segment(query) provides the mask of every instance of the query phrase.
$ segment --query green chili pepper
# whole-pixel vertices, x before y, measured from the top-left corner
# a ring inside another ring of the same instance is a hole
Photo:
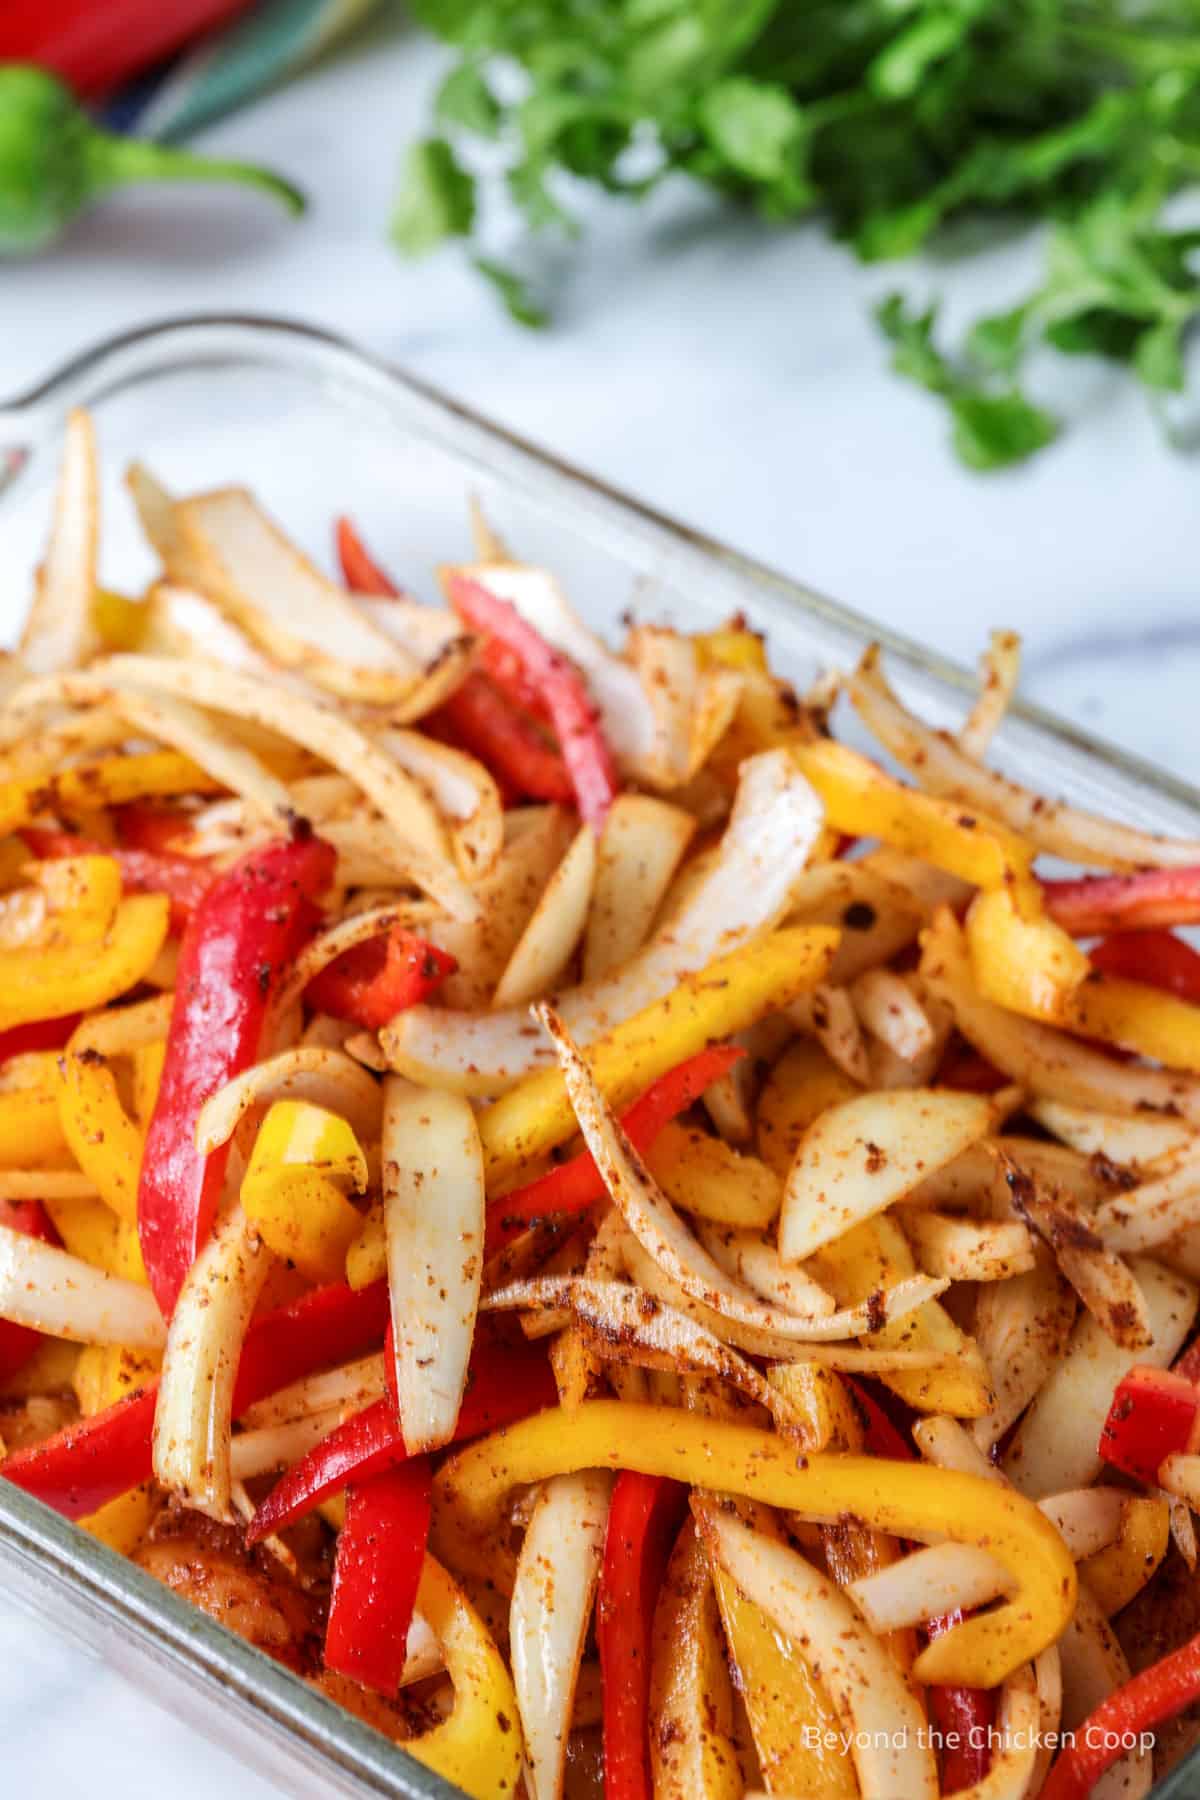
[[[174,147],[110,134],[96,127],[70,91],[57,77],[30,64],[0,65],[0,256],[33,253],[54,241],[93,198],[121,185],[143,181],[238,182],[257,187],[274,196],[293,214],[304,210],[304,197],[293,185],[267,170],[240,162],[201,157]]]

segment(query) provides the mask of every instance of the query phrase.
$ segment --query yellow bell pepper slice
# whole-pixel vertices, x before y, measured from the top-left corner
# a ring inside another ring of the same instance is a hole
[[[1124,1505],[1120,1532],[1116,1540],[1079,1563],[1079,1574],[1107,1617],[1111,1617],[1123,1609],[1141,1590],[1154,1574],[1166,1554],[1170,1536],[1168,1503],[1161,1495],[1130,1495]]]
[[[769,1011],[778,1011],[824,977],[839,940],[839,931],[824,927],[800,927],[774,932],[680,979],[673,991],[596,1041],[584,1051],[598,1083],[614,1106],[621,1108],[667,1071],[708,1045],[749,1027]],[[489,1190],[494,1191],[513,1173],[571,1136],[577,1127],[560,1068],[530,1074],[478,1116]]]
[[[37,950],[71,946],[95,946],[111,928],[121,897],[122,881],[118,863],[110,856],[89,854],[40,862],[33,867],[31,879],[44,895],[50,915],[37,943]]]
[[[92,623],[105,648],[112,651],[133,651],[140,646],[146,631],[151,609],[145,601],[135,599],[111,589],[98,588],[93,591],[91,610]]]
[[[756,1120],[759,1155],[780,1180],[785,1180],[805,1132],[822,1112],[857,1096],[861,1091],[856,1083],[834,1065],[819,1044],[803,1037],[792,1044],[770,1071],[759,1099]]]
[[[813,1454],[798,1467],[795,1447],[778,1434],[675,1410],[595,1400],[568,1412],[555,1407],[488,1436],[447,1458],[434,1480],[434,1541],[460,1568],[495,1579],[513,1557],[502,1541],[512,1491],[558,1474],[588,1468],[624,1469],[682,1480],[713,1491],[727,1491],[829,1523],[849,1512],[878,1529],[918,1539],[934,1535],[987,1547],[1011,1576],[1012,1594],[998,1609],[969,1618],[929,1644],[913,1666],[917,1681],[992,1686],[1058,1638],[1073,1613],[1076,1594],[1075,1566],[1057,1530],[1025,1496],[984,1478],[925,1465],[852,1455]]]
[[[429,1732],[404,1742],[407,1753],[477,1800],[495,1800],[495,1796],[515,1794],[523,1760],[523,1742],[515,1690],[504,1661],[482,1621],[459,1586],[431,1555],[425,1557],[416,1602],[417,1611],[426,1619],[441,1646],[454,1691],[454,1706],[449,1716]]]
[[[716,1569],[713,1576],[722,1624],[746,1708],[767,1791],[806,1796],[804,1800],[855,1800],[859,1790],[852,1761],[840,1753],[838,1716],[797,1643],[783,1635],[762,1610],[745,1596],[725,1571]]]
[[[123,1221],[101,1200],[59,1200],[46,1198],[42,1202],[69,1253],[93,1266],[145,1285],[147,1278],[136,1226]]]
[[[976,1345],[958,1327],[938,1301],[931,1301],[863,1338],[864,1345],[883,1348],[902,1347],[940,1352],[944,1360],[929,1368],[891,1371],[880,1375],[881,1380],[917,1410],[966,1418],[984,1417],[993,1398],[986,1364]],[[884,1214],[863,1222],[815,1254],[805,1266],[817,1281],[836,1295],[839,1305],[850,1305],[866,1299],[870,1294],[917,1273],[916,1263],[902,1229],[890,1216]]]
[[[896,782],[868,758],[829,738],[792,746],[791,755],[823,800],[828,823],[849,834],[875,838],[907,854],[914,855],[978,887],[988,889],[1009,886],[1036,910],[1041,901],[1030,872],[1033,852],[1023,840],[998,821]]]
[[[0,1093],[0,1166],[10,1169],[36,1169],[62,1166],[71,1159],[62,1127],[57,1097],[53,1087],[21,1089]]]
[[[759,1158],[740,1152],[710,1134],[674,1121],[663,1127],[645,1159],[661,1188],[673,1203],[708,1220],[737,1227],[761,1229],[771,1224],[778,1214],[782,1197],[782,1185],[776,1174]]]
[[[1095,975],[1071,992],[1055,1021],[1070,1031],[1131,1051],[1172,1068],[1200,1072],[1200,1008],[1164,991],[1131,980]]]
[[[1045,916],[1024,919],[1018,913],[1010,894],[1001,889],[977,896],[967,915],[966,936],[974,977],[981,992],[995,1003],[1035,1018],[1058,1020],[1073,991],[1091,970],[1087,956],[1061,927]]]
[[[367,1161],[351,1127],[339,1116],[306,1101],[275,1101],[261,1125],[240,1192],[244,1212],[269,1248],[292,1262],[314,1281],[333,1281],[342,1275],[348,1249],[362,1230],[363,1218],[346,1197],[347,1190],[364,1191],[368,1178]]]
[[[151,967],[167,937],[170,904],[165,896],[146,894],[122,900],[107,934],[99,943],[41,950],[0,952],[0,1030],[103,1006],[135,985]]]
[[[94,1415],[144,1386],[159,1370],[162,1358],[133,1352],[120,1346],[89,1346],[79,1355],[72,1382],[84,1417]],[[118,1553],[131,1556],[148,1530],[158,1507],[153,1483],[147,1482],[117,1496],[93,1513],[79,1520],[82,1527]]]
[[[58,775],[12,779],[0,783],[0,833],[15,831],[43,812],[75,818],[100,806],[120,805],[139,799],[221,791],[220,786],[199,765],[177,751],[160,750],[143,753],[111,755],[61,771]]]
[[[686,1522],[669,1562],[655,1613],[650,1690],[650,1745],[654,1800],[741,1800],[743,1786],[734,1737],[733,1699],[708,1559],[692,1522]]]
[[[71,1052],[70,1047],[59,1060],[59,1114],[64,1136],[81,1170],[91,1179],[105,1203],[127,1224],[136,1226],[138,1184],[144,1147],[143,1133],[124,1111],[113,1072],[104,1057],[93,1051]]]
[[[132,1101],[135,1117],[144,1129],[153,1115],[161,1082],[167,1048],[165,1038],[149,1044],[139,1046],[132,1052]]]

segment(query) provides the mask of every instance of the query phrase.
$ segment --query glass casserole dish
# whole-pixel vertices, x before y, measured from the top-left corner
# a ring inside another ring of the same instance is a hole
[[[432,592],[432,565],[466,546],[465,496],[475,491],[503,534],[562,575],[581,612],[602,632],[628,613],[702,630],[738,612],[769,634],[773,665],[802,688],[827,666],[846,666],[870,640],[881,639],[900,696],[938,726],[957,722],[972,684],[966,675],[927,652],[546,458],[461,407],[324,334],[269,319],[208,318],[167,322],[100,344],[0,411],[0,624],[12,640],[44,538],[64,416],[71,406],[86,404],[96,415],[105,481],[104,576],[134,588],[151,565],[119,482],[126,463],[140,456],[177,489],[244,481],[312,554],[325,557],[330,517],[350,507],[378,554],[423,593]],[[454,1791],[390,1744],[65,1521],[0,1481],[0,1566],[8,1592],[100,1650],[125,1673],[295,1794],[434,1796]],[[1195,834],[1200,828],[1200,794],[1132,759],[1109,751],[1032,708],[1017,705],[993,746],[998,767],[1025,783],[1160,832]],[[1199,1790],[1200,1753],[1157,1789],[1161,1800]]]

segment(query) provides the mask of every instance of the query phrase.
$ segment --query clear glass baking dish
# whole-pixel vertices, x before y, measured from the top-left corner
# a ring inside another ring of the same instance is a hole
[[[629,613],[702,629],[740,611],[769,635],[773,665],[802,686],[828,666],[847,666],[870,640],[882,639],[898,691],[935,724],[959,719],[973,680],[943,658],[587,478],[413,379],[321,331],[273,319],[206,316],[154,324],[90,348],[0,410],[0,642],[14,640],[45,534],[63,420],[70,407],[86,404],[96,416],[105,474],[102,573],[115,585],[134,589],[151,566],[120,483],[125,466],[138,456],[177,489],[245,482],[315,555],[328,559],[331,516],[351,511],[382,560],[417,592],[433,597],[433,565],[467,553],[466,495],[479,494],[490,518],[524,555],[558,569],[583,613],[602,631]],[[397,1800],[436,1800],[455,1791],[347,1714],[68,1523],[0,1480],[0,1576],[6,1592],[100,1652],[141,1687],[295,1795],[389,1796]],[[1026,705],[1017,705],[996,740],[995,759],[1009,774],[1040,789],[1155,830],[1200,833],[1200,792]],[[1157,1790],[1159,1800],[1200,1793],[1200,1754]]]

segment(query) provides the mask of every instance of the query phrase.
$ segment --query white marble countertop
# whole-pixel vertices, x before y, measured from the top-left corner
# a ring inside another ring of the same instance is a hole
[[[1170,452],[1131,385],[1093,367],[1046,373],[1047,393],[1079,416],[1066,441],[1024,470],[980,479],[953,464],[937,404],[888,376],[867,304],[896,281],[894,270],[862,272],[814,231],[779,235],[748,221],[727,221],[714,232],[712,203],[680,187],[644,209],[602,206],[563,290],[558,329],[540,336],[511,325],[454,251],[416,267],[397,260],[383,236],[400,144],[420,126],[438,55],[411,35],[355,52],[207,134],[211,148],[275,161],[311,189],[312,213],[296,227],[249,198],[198,192],[123,197],[95,211],[53,255],[0,275],[0,396],[19,389],[89,340],[160,315],[202,310],[258,310],[299,317],[339,329],[605,478],[967,663],[994,623],[1025,633],[1029,695],[1187,776],[1200,773],[1200,618],[1196,617],[1199,464]],[[96,1663],[6,1607],[0,1594],[0,1729],[8,1792],[157,1800],[168,1783],[173,1800],[258,1800],[267,1787],[142,1701]],[[1016,295],[1031,263],[1021,245],[954,271],[955,316]]]

